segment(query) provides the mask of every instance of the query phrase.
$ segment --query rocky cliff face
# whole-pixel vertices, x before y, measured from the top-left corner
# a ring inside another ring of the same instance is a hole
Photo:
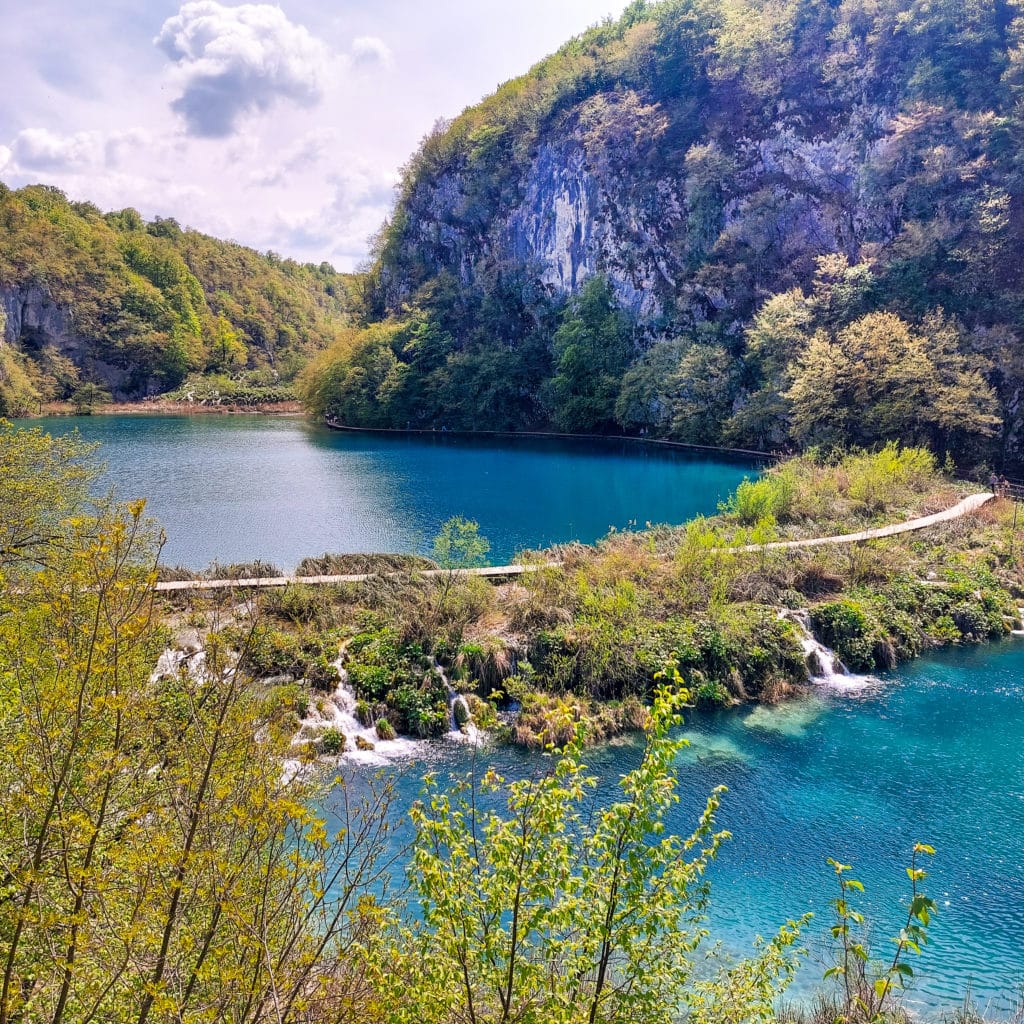
[[[768,294],[812,284],[819,257],[835,255],[879,265],[902,259],[943,260],[976,225],[973,211],[996,195],[1020,226],[1019,176],[1005,159],[1019,144],[1013,108],[1024,77],[1015,42],[1024,38],[1024,22],[1004,0],[967,9],[956,0],[884,0],[868,8],[851,0],[740,0],[730,5],[700,0],[632,4],[621,22],[594,29],[428,138],[411,163],[378,265],[376,312],[395,313],[440,274],[478,295],[509,274],[556,299],[575,294],[595,274],[606,275],[618,300],[649,334],[694,333],[713,320],[719,338],[734,336]],[[934,305],[950,305],[941,288],[934,288]]]
[[[118,366],[99,357],[94,344],[77,331],[72,311],[55,300],[43,286],[35,283],[17,285],[0,285],[0,303],[6,315],[6,324],[1,341],[28,355],[36,355],[44,349],[53,349],[83,371],[87,378],[105,386],[116,400],[132,400],[159,391],[159,382],[155,380],[140,380],[132,365]]]
[[[0,285],[0,302],[6,315],[6,324],[3,341],[21,348],[39,348],[52,345],[65,355],[76,355],[82,351],[83,341],[75,334],[69,312],[57,304],[42,286],[35,284],[19,285]]]
[[[418,255],[414,271],[399,263],[387,269],[386,305],[393,310],[411,298],[424,273],[453,272],[465,288],[477,287],[501,268],[517,268],[556,297],[572,296],[594,274],[606,275],[621,305],[643,324],[654,327],[667,316],[694,324],[736,304],[737,293],[773,291],[810,281],[817,256],[840,252],[856,263],[867,246],[887,245],[901,227],[898,211],[874,190],[899,124],[892,110],[875,106],[821,133],[808,136],[798,129],[799,115],[771,123],[761,135],[730,139],[728,151],[711,135],[704,135],[683,152],[673,151],[657,135],[626,151],[610,152],[600,139],[587,138],[578,121],[541,143],[503,201],[482,218],[475,208],[473,172],[460,166],[419,182],[406,200],[402,252]],[[701,273],[702,267],[728,256],[750,260],[753,278],[737,287],[723,275]],[[706,180],[715,173],[729,176],[718,181]]]

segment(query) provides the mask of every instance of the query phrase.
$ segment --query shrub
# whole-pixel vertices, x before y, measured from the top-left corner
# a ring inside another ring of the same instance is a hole
[[[842,467],[849,478],[848,493],[851,499],[866,511],[879,511],[897,502],[908,489],[916,491],[926,486],[938,471],[935,457],[924,448],[900,448],[896,442],[890,442],[877,453],[860,453],[848,456],[843,460]]]
[[[719,505],[719,511],[736,517],[741,525],[751,527],[766,521],[784,521],[790,517],[795,490],[794,482],[789,475],[783,472],[767,474],[755,480],[744,479],[730,499]]]
[[[861,605],[849,598],[819,606],[811,611],[811,627],[821,642],[835,651],[844,664],[849,668],[861,671],[869,671],[876,667],[874,646],[877,636],[870,617]]]
[[[315,657],[307,663],[305,673],[306,682],[314,689],[322,691],[330,691],[336,688],[340,680],[340,675],[337,667],[333,662],[328,660],[326,655],[321,654]]]
[[[323,732],[319,738],[319,744],[321,752],[327,755],[337,755],[345,751],[345,736],[336,728],[330,727]]]
[[[390,721],[386,718],[381,718],[376,725],[376,732],[379,740],[384,741],[390,741],[396,739],[396,732]]]
[[[732,698],[728,690],[720,681],[704,679],[692,691],[694,701],[697,707],[726,707],[732,703]]]

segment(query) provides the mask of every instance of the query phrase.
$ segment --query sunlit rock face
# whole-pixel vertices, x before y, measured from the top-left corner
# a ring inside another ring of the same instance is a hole
[[[593,97],[536,145],[528,160],[495,183],[494,175],[457,151],[442,169],[421,174],[399,204],[397,243],[382,261],[378,299],[386,310],[397,311],[425,280],[448,273],[465,289],[483,288],[498,275],[516,273],[538,293],[558,299],[574,294],[594,274],[606,275],[621,306],[654,332],[667,320],[691,326],[723,313],[747,314],[756,296],[810,283],[819,256],[839,253],[855,263],[870,249],[891,241],[901,223],[882,183],[887,181],[902,125],[886,107],[860,108],[809,133],[803,111],[793,108],[753,134],[722,138],[721,118],[711,111],[695,125],[671,122],[679,110],[608,96]]]

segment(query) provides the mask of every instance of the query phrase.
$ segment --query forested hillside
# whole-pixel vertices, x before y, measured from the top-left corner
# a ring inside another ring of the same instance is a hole
[[[68,398],[84,386],[107,390],[117,399],[137,398],[174,389],[190,374],[209,374],[268,393],[291,380],[310,355],[334,340],[355,304],[355,278],[337,273],[328,265],[302,265],[182,228],[172,219],[145,220],[132,208],[104,215],[90,203],[69,202],[60,191],[39,185],[12,191],[0,185],[0,315],[6,314],[6,330],[0,333],[0,414],[30,411],[42,400]]]
[[[428,137],[406,168],[397,208],[379,238],[371,291],[371,328],[350,332],[313,366],[304,381],[309,406],[361,425],[533,428],[650,433],[689,441],[775,448],[830,443],[923,442],[964,462],[1021,460],[1024,315],[1022,169],[1024,126],[1024,7],[1012,0],[637,0],[618,21],[594,28]]]

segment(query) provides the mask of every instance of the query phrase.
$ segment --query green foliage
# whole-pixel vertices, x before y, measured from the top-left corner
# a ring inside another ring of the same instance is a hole
[[[266,373],[272,384],[290,380],[310,355],[328,345],[358,307],[355,279],[335,273],[329,266],[301,265],[181,228],[173,221],[158,219],[146,224],[134,209],[104,216],[92,205],[70,203],[59,190],[37,185],[15,191],[0,189],[0,225],[5,241],[0,257],[0,285],[38,291],[56,307],[79,342],[68,351],[81,370],[103,363],[119,371],[111,379],[117,399],[173,390],[190,372],[254,370]],[[48,398],[65,399],[74,391],[73,383],[45,350],[46,336],[26,326],[13,342],[24,352]],[[0,399],[14,387],[3,380],[12,374],[0,345]],[[103,383],[98,379],[84,381],[85,388]],[[8,399],[9,413],[22,410]]]
[[[674,763],[683,743],[670,737],[685,696],[676,686],[659,689],[642,763],[621,780],[621,798],[595,811],[591,805],[595,780],[586,773],[578,738],[557,756],[551,771],[537,778],[507,784],[491,773],[452,795],[429,775],[423,800],[413,808],[414,840],[409,881],[417,902],[418,917],[398,934],[379,980],[394,1023],[460,1020],[538,1020],[549,1024],[625,1020],[669,1022],[683,1009],[698,1021],[720,1020],[723,1005],[735,1020],[769,1020],[775,1000],[791,978],[800,954],[795,946],[801,923],[790,922],[743,967],[695,972],[696,961],[703,959],[708,888],[704,874],[727,834],[714,830],[721,790],[713,792],[693,834],[686,838],[666,834],[664,818],[677,799]],[[484,810],[481,793],[500,806]]]
[[[891,504],[894,496],[908,489],[919,489],[922,484],[935,476],[937,469],[935,457],[928,450],[920,448],[901,448],[893,441],[875,453],[854,454],[844,460],[843,467],[848,477],[848,493],[855,503],[866,511],[874,511]]]
[[[752,526],[770,517],[775,520],[784,521],[790,517],[795,486],[791,478],[783,473],[771,473],[752,481],[745,478],[731,498],[718,506],[721,512],[735,517],[741,525]]]
[[[790,401],[794,435],[799,439],[816,443],[873,444],[890,439],[929,446],[934,450],[949,450],[966,459],[980,451],[999,426],[996,395],[979,370],[979,362],[965,356],[956,325],[946,321],[939,313],[926,319],[919,333],[892,313],[871,313],[847,326],[832,338],[821,332],[813,337],[793,368],[793,384],[784,396]]]
[[[357,371],[339,399],[306,401],[355,425],[604,431],[621,428],[694,443],[776,449],[837,443],[925,445],[965,466],[1020,452],[1024,272],[1017,204],[1024,30],[1012,4],[729,0],[664,0],[629,6],[620,19],[596,26],[428,135],[405,168],[396,211],[377,239],[368,284],[368,315],[402,334],[368,368],[345,352],[318,370],[310,391],[340,394],[339,381]],[[564,221],[557,205],[569,194],[579,221]]]
[[[432,668],[421,647],[415,644],[403,643],[393,628],[385,627],[376,631],[359,634],[346,643],[346,668],[350,682],[360,700],[367,704],[378,703],[387,711],[393,725],[401,732],[423,738],[439,735],[446,731],[448,723],[448,693],[438,673]]]
[[[297,632],[277,629],[261,623],[251,630],[228,630],[228,638],[242,650],[242,666],[257,678],[269,678],[288,675],[294,679],[305,679],[314,689],[331,690],[338,682],[337,670],[332,663],[337,654],[337,644],[329,635],[312,632]]]
[[[298,711],[267,692],[232,662],[223,634],[208,634],[202,658],[152,677],[168,633],[155,619],[152,587],[161,538],[138,502],[122,505],[89,499],[89,449],[74,437],[56,440],[0,424],[0,759],[4,812],[0,819],[0,1022],[157,1021],[206,1019],[295,1022],[319,1013],[345,1020],[365,987],[339,954],[372,934],[363,915],[371,913],[388,832],[388,791],[345,803],[337,837],[309,809],[319,794],[298,779],[289,784],[281,776],[291,734],[281,732]]]
[[[850,669],[869,671],[876,667],[874,650],[876,637],[874,625],[870,616],[860,604],[849,599],[819,605],[812,610],[811,621],[813,631],[820,641],[837,653],[844,664]]]
[[[331,756],[337,755],[345,751],[345,737],[340,731],[332,727],[328,727],[319,737],[319,746],[322,753]]]
[[[31,377],[26,359],[2,343],[3,331],[3,321],[0,317],[0,416],[21,417],[36,411],[42,398],[39,390]]]
[[[475,522],[459,517],[453,517],[444,523],[432,542],[432,558],[443,569],[452,570],[467,569],[483,566],[490,548],[489,542],[479,534],[479,525]]]
[[[553,339],[554,374],[547,388],[554,423],[559,429],[576,433],[598,433],[610,429],[614,423],[615,404],[622,376],[634,351],[631,326],[627,318],[618,310],[609,285],[600,277],[594,277],[587,282],[566,309]]]
[[[920,955],[928,941],[931,918],[938,911],[935,902],[920,891],[920,883],[927,878],[927,872],[918,866],[921,858],[933,856],[935,852],[931,846],[919,843],[914,846],[910,865],[905,869],[912,886],[905,923],[892,942],[895,948],[891,956],[875,964],[865,936],[865,917],[852,903],[856,895],[864,892],[863,884],[849,875],[851,867],[830,858],[828,862],[835,872],[840,894],[831,902],[836,919],[830,930],[836,944],[832,965],[826,969],[823,979],[835,981],[841,992],[841,1007],[837,1019],[847,1024],[877,1024],[890,1019],[888,1012],[900,994],[914,979],[914,969],[907,960],[907,954]]]

